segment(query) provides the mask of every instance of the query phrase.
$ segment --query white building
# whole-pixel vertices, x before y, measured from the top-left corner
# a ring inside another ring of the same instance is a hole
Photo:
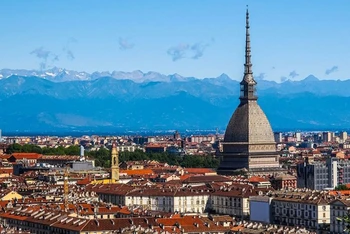
[[[140,207],[144,209],[171,212],[194,213],[203,213],[210,207],[209,200],[210,191],[200,186],[193,188],[186,187],[176,188],[163,188],[147,186],[137,188],[127,185],[115,184],[117,185],[101,185],[91,189],[96,192],[101,200],[115,204],[125,205],[132,208]]]
[[[270,211],[271,205],[272,197],[264,196],[254,196],[249,198],[250,214],[250,221],[256,222],[267,223],[267,224],[271,223],[271,209]]]
[[[296,132],[295,135],[295,137],[297,142],[301,142],[301,133],[300,132]]]
[[[209,194],[209,190],[197,189],[196,190],[189,188],[149,188],[145,189],[139,189],[131,192],[126,195],[125,200],[125,205],[131,207],[142,207],[149,210],[154,210],[170,212],[193,213],[202,213],[206,211],[208,207]]]

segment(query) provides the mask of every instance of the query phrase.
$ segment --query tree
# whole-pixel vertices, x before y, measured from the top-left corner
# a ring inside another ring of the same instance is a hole
[[[336,185],[335,190],[339,190],[337,191],[342,190],[348,190],[348,187],[346,185],[342,184],[341,184],[337,186]]]
[[[349,215],[342,217],[338,217],[337,220],[341,222],[344,222],[345,226],[345,230],[344,230],[345,232],[350,233],[350,215]]]
[[[22,151],[22,146],[19,144],[15,143],[10,145],[9,145],[6,151],[7,154],[18,153],[18,152],[22,152],[21,149]]]
[[[80,155],[80,146],[76,145],[72,145],[72,146],[67,147],[69,148],[64,148],[64,151],[66,155]]]
[[[87,155],[95,159],[95,164],[96,166],[105,167],[110,167],[110,151],[107,149],[103,147],[102,146],[99,150],[95,151],[91,151],[87,152]]]
[[[154,160],[171,165],[178,165],[184,167],[194,167],[201,168],[199,167],[212,168],[217,168],[219,164],[219,160],[209,155],[205,156],[191,155],[180,156],[167,153],[169,152],[155,153],[146,153],[141,150],[136,150],[133,152],[124,151],[119,153],[119,162],[132,161],[150,160]],[[9,154],[17,152],[40,153],[46,155],[80,155],[80,147],[75,145],[67,147],[59,146],[55,148],[51,148],[47,147],[41,148],[39,146],[28,144],[22,146],[19,144],[13,144],[9,145],[6,151]],[[99,150],[95,151],[86,151],[86,155],[95,159],[95,165],[102,167],[110,167],[110,150],[102,146]]]
[[[39,146],[31,144],[26,144],[22,146],[21,151],[21,152],[30,153],[37,153],[41,154],[42,153],[42,149]]]

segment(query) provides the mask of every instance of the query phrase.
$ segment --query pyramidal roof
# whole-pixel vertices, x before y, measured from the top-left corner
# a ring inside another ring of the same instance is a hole
[[[240,104],[239,105],[233,114],[227,126],[224,138],[224,142],[231,142],[253,144],[274,143],[275,141],[271,126],[265,114],[258,104],[255,92],[256,81],[254,79],[252,70],[251,55],[250,36],[249,13],[247,8],[246,17],[246,42],[244,71],[244,75],[241,84]]]

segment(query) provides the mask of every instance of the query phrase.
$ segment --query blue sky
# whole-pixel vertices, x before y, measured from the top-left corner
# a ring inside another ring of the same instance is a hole
[[[279,81],[285,78],[299,80],[311,74],[323,79],[350,79],[350,13],[350,1],[345,0],[341,1],[297,0],[292,1],[266,0],[235,1],[231,0],[165,0],[130,0],[126,1],[98,0],[50,1],[44,0],[26,1],[2,0],[0,4],[1,13],[0,18],[1,37],[0,44],[0,68],[10,68],[37,69],[41,66],[48,68],[54,66],[81,71],[131,71],[136,70],[160,72],[166,74],[178,73],[184,76],[207,77],[215,77],[224,72],[234,79],[241,79],[243,73],[245,28],[245,4],[249,4],[251,31],[253,70],[256,78]]]

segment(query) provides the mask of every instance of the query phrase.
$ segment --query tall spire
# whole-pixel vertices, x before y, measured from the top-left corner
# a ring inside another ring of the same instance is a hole
[[[246,16],[246,37],[245,54],[244,75],[243,79],[240,84],[241,84],[241,92],[240,99],[243,100],[257,100],[257,98],[255,95],[255,88],[256,82],[253,77],[251,58],[250,32],[249,17],[249,15],[248,6],[247,5]]]
[[[250,39],[250,35],[249,28],[250,28],[249,23],[249,15],[248,6],[247,4],[246,17],[246,38],[245,55],[245,74],[252,74],[251,53]]]

